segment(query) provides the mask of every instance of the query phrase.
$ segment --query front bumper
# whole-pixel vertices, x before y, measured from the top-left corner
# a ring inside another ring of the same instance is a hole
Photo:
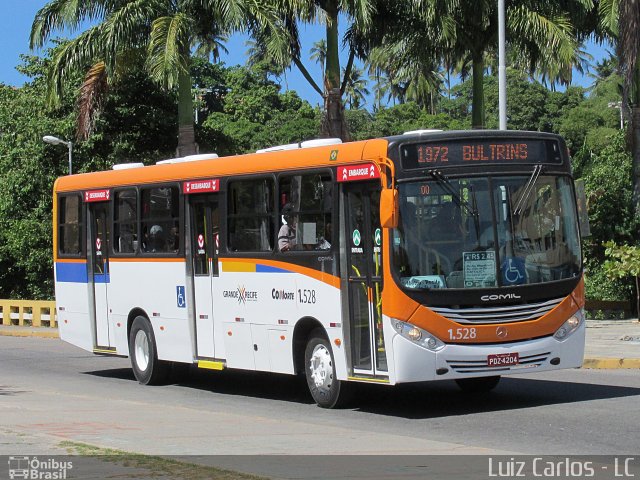
[[[448,344],[437,352],[430,351],[413,343],[400,335],[395,334],[392,341],[393,347],[394,367],[390,383],[419,382],[423,381],[452,379],[537,372],[580,367],[583,363],[586,325],[583,319],[581,326],[563,341],[558,341],[552,336],[531,340],[509,343],[487,345],[457,344]],[[489,367],[486,362],[489,354],[518,353],[520,361],[519,365],[509,366]]]

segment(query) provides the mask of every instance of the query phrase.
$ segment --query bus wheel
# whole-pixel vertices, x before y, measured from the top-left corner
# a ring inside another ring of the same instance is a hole
[[[469,393],[477,393],[488,392],[494,389],[498,384],[500,380],[501,376],[490,376],[488,377],[466,378],[460,379],[456,379],[455,381],[462,391]]]
[[[346,382],[340,381],[336,378],[336,374],[334,360],[332,350],[328,341],[321,330],[315,330],[311,335],[305,350],[305,373],[308,387],[314,400],[320,407],[327,408],[332,408],[342,406],[348,399],[347,387]]]
[[[170,364],[166,362],[158,360],[155,339],[152,328],[148,320],[145,317],[139,316],[135,318],[131,328],[129,339],[129,349],[132,367],[135,377],[141,384],[150,385],[156,385],[162,383],[167,377],[169,370]]]

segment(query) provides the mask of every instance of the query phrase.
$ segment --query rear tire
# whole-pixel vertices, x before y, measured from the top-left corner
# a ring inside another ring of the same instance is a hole
[[[155,338],[151,325],[147,318],[139,316],[134,319],[129,336],[129,349],[132,368],[135,376],[139,383],[146,385],[157,385],[166,381],[170,368],[170,363],[165,361],[158,360]]]
[[[458,379],[455,380],[461,390],[467,393],[479,393],[488,392],[494,389],[498,384],[500,380],[501,376],[491,376],[487,377],[468,378]]]
[[[350,398],[351,386],[345,382],[337,379],[336,374],[334,358],[330,344],[322,330],[316,328],[310,335],[305,351],[304,361],[305,371],[305,375],[310,393],[316,403],[323,408],[337,408],[345,405]]]

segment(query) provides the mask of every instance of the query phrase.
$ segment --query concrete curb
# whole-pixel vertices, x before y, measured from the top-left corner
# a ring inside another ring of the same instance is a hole
[[[23,337],[52,338],[59,338],[58,328],[49,328],[45,329],[41,328],[21,327],[2,326],[0,329],[0,336]]]
[[[583,366],[582,368],[591,369],[640,369],[640,358],[624,358],[602,357],[592,357],[584,359]]]

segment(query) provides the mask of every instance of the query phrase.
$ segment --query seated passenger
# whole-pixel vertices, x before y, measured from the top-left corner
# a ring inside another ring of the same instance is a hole
[[[278,233],[278,248],[280,252],[286,252],[292,250],[296,245],[296,238],[297,216],[293,215],[293,205],[287,202],[282,209],[282,220],[283,224]]]
[[[149,252],[161,252],[165,251],[165,242],[164,231],[160,225],[153,225],[150,230],[149,236],[148,249]]]

